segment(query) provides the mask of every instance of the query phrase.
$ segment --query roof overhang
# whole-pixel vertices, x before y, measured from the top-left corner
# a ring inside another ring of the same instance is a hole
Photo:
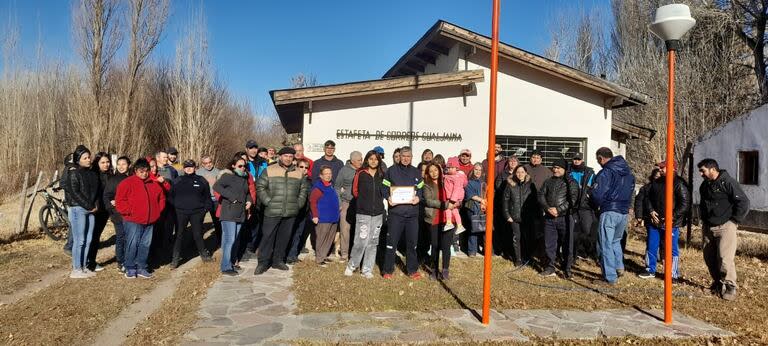
[[[300,132],[305,110],[311,111],[313,101],[317,101],[396,92],[455,86],[467,86],[484,80],[484,70],[470,70],[445,73],[402,76],[340,84],[291,89],[275,90],[269,92],[278,113],[281,123],[288,133]]]
[[[655,136],[656,132],[655,130],[643,127],[618,120],[614,118],[612,121],[612,130],[620,133],[624,135],[628,139],[642,139],[646,141],[649,141]]]
[[[499,44],[499,54],[500,58],[509,60],[585,87],[606,95],[612,100],[608,105],[612,109],[631,106],[648,104],[649,96],[570,67],[504,43]],[[438,54],[448,54],[448,47],[445,43],[446,39],[462,43],[470,47],[488,52],[491,50],[491,38],[474,32],[444,21],[439,21],[385,73],[384,78],[389,77],[412,74],[423,72],[424,66],[434,60]]]

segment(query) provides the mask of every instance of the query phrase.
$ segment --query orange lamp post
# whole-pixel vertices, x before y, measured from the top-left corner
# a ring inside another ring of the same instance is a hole
[[[498,57],[499,35],[499,22],[500,0],[493,0],[492,29],[491,62],[489,120],[488,143],[487,161],[488,165],[486,201],[487,199],[485,240],[484,253],[483,290],[482,324],[489,325],[490,309],[490,289],[491,283],[492,247],[494,204],[493,206],[494,194],[495,168],[496,120],[497,91]]]
[[[664,231],[665,247],[664,274],[664,324],[672,324],[672,240],[673,218],[673,196],[674,166],[675,160],[674,156],[675,134],[674,105],[674,81],[675,53],[680,47],[680,38],[695,25],[696,21],[691,16],[688,6],[680,4],[672,4],[657,8],[655,15],[655,20],[649,27],[650,31],[665,42],[668,54],[668,92],[666,162],[665,189]]]

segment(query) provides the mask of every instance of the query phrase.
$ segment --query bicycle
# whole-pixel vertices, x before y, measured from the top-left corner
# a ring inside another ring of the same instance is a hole
[[[67,207],[63,200],[51,194],[62,190],[62,187],[54,187],[54,185],[60,181],[58,180],[52,182],[44,188],[35,192],[42,195],[46,203],[39,211],[39,219],[42,230],[49,237],[56,241],[64,239],[68,236],[70,225],[68,215]]]

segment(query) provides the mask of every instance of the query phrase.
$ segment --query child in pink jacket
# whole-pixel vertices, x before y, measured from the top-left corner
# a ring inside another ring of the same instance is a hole
[[[444,192],[446,197],[450,203],[456,203],[460,204],[463,200],[465,194],[464,189],[468,183],[468,179],[464,172],[458,169],[459,165],[459,161],[457,157],[452,157],[447,160],[446,167],[446,173],[444,176]],[[443,231],[447,231],[456,228],[456,234],[459,234],[465,231],[460,217],[459,208],[454,208],[449,210],[444,210],[446,223]]]

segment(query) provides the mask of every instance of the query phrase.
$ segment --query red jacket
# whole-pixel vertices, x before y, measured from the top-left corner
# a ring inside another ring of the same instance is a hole
[[[125,221],[146,225],[152,224],[157,221],[166,205],[166,201],[164,189],[160,184],[149,178],[143,181],[134,175],[125,179],[118,185],[115,198],[115,208],[122,216]]]

